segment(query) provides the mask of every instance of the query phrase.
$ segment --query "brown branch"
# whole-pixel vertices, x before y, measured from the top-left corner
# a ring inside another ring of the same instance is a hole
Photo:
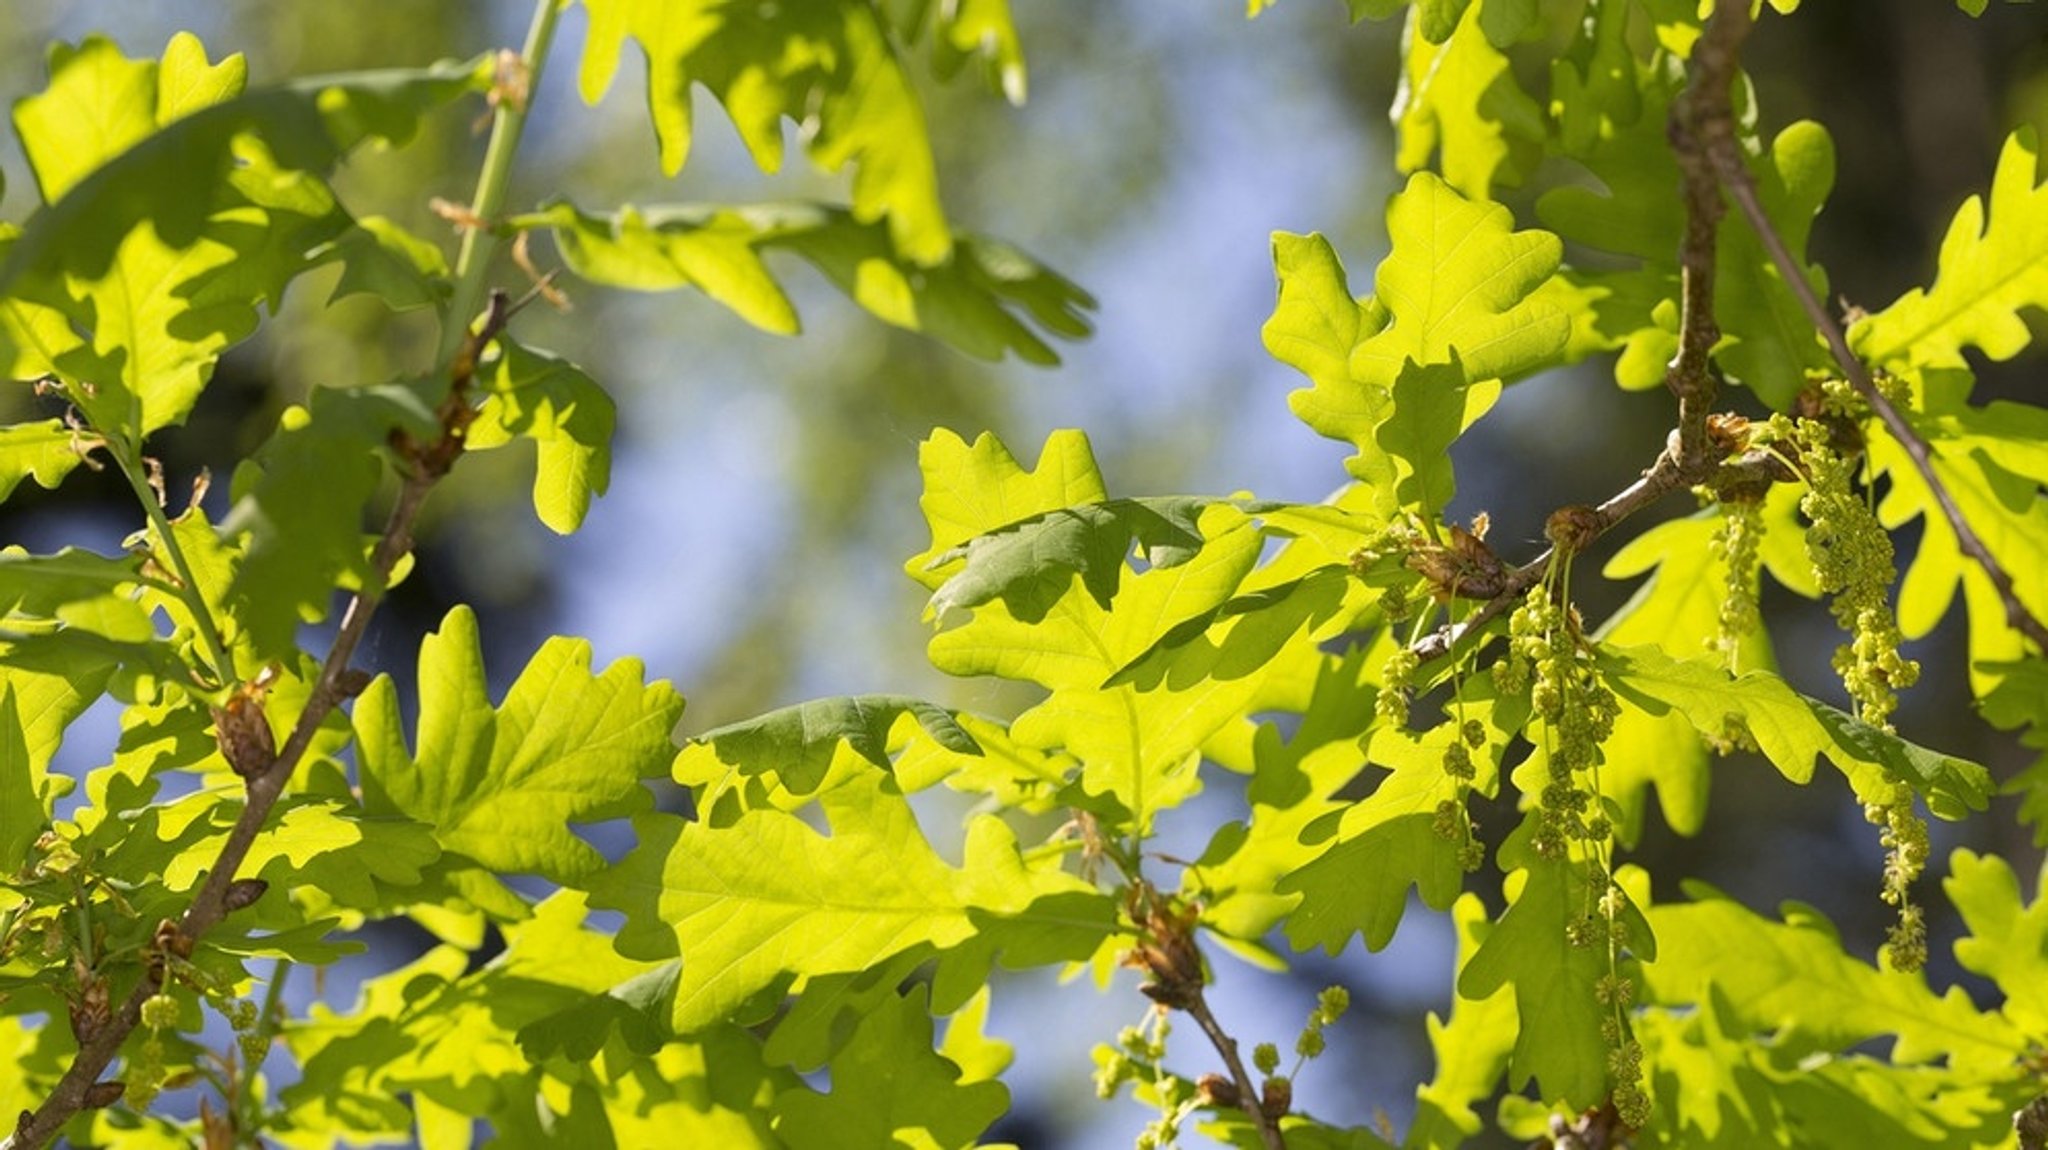
[[[1551,520],[1568,517],[1573,521],[1575,550],[1583,548],[1612,528],[1667,495],[1712,480],[1723,466],[1714,439],[1702,435],[1702,455],[1685,459],[1676,447],[1680,432],[1674,431],[1666,451],[1635,481],[1594,508],[1572,505],[1560,509]],[[1511,570],[1498,590],[1464,621],[1445,626],[1420,639],[1411,650],[1425,663],[1448,653],[1457,642],[1481,629],[1506,611],[1543,577],[1558,550],[1554,545],[1527,563]],[[1746,474],[1747,462],[1732,473]]]
[[[1807,316],[1823,337],[1846,379],[1878,416],[1929,489],[1956,538],[1958,548],[1976,562],[1994,586],[2003,604],[2008,624],[2033,641],[2037,649],[2048,653],[2048,626],[2032,614],[2017,595],[2014,580],[1975,532],[1937,473],[1929,445],[1877,386],[1867,365],[1850,349],[1842,326],[1817,297],[1802,268],[1762,206],[1752,177],[1732,139],[1714,142],[1711,154],[1717,176],[1754,230]]]
[[[1739,48],[1749,28],[1748,0],[1722,0],[1692,52],[1689,83],[1673,104],[1667,131],[1680,173],[1686,220],[1680,251],[1681,311],[1678,355],[1667,372],[1666,383],[1679,402],[1677,453],[1682,460],[1702,458],[1707,445],[1706,417],[1717,390],[1709,355],[1721,336],[1714,312],[1718,227],[1725,210],[1710,156],[1718,142],[1735,140],[1735,129],[1730,99]]]
[[[1709,414],[1718,390],[1709,355],[1721,334],[1714,315],[1718,227],[1725,210],[1713,156],[1722,148],[1734,148],[1735,128],[1730,96],[1740,47],[1750,28],[1748,0],[1721,0],[1692,52],[1690,83],[1673,104],[1668,132],[1680,170],[1686,223],[1680,247],[1681,311],[1678,353],[1666,373],[1666,385],[1678,401],[1677,424],[1660,456],[1637,480],[1596,507],[1566,506],[1552,515],[1550,537],[1569,551],[1582,550],[1623,520],[1673,492],[1702,484],[1753,485],[1770,464],[1744,458],[1725,462],[1735,443],[1715,434]],[[1512,571],[1471,616],[1424,636],[1410,649],[1423,663],[1445,655],[1460,641],[1498,618],[1543,577],[1559,548],[1554,547]]]
[[[1238,1052],[1237,1043],[1222,1027],[1207,1004],[1201,988],[1197,985],[1188,1001],[1181,1004],[1181,1008],[1194,1019],[1224,1061],[1239,1092],[1239,1105],[1253,1121],[1267,1150],[1285,1150],[1284,1138],[1279,1126],[1280,1114],[1269,1113],[1262,1094],[1247,1070]]]
[[[1286,1150],[1279,1122],[1286,1106],[1269,1107],[1239,1055],[1236,1041],[1224,1030],[1205,1001],[1205,966],[1193,933],[1200,916],[1196,908],[1159,894],[1150,882],[1130,871],[1132,878],[1131,886],[1125,891],[1126,909],[1141,941],[1121,958],[1124,965],[1144,970],[1149,977],[1139,990],[1162,1008],[1183,1011],[1192,1016],[1229,1068],[1236,1098],[1216,1097],[1214,1101],[1242,1109],[1253,1121],[1267,1150]]]
[[[362,675],[348,666],[385,591],[385,581],[413,545],[412,530],[425,497],[463,450],[467,425],[473,417],[469,392],[480,357],[502,330],[511,310],[503,293],[493,293],[481,324],[469,334],[450,368],[450,391],[438,409],[443,433],[431,444],[399,440],[400,454],[409,467],[372,558],[373,572],[350,600],[307,703],[282,748],[253,764],[223,741],[231,763],[247,779],[246,802],[199,891],[180,919],[159,929],[155,957],[129,995],[105,1021],[80,1037],[80,1048],[40,1109],[22,1112],[6,1148],[13,1150],[40,1148],[80,1111],[111,1105],[120,1098],[121,1084],[99,1080],[128,1036],[140,1025],[142,1005],[163,988],[166,976],[165,950],[186,954],[206,932],[251,899],[239,894],[236,874],[326,717],[360,688]]]

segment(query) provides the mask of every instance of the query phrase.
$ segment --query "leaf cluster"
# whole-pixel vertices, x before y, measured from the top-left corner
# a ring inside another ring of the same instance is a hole
[[[2026,311],[2048,307],[2048,200],[2029,133],[2011,136],[1986,196],[1960,208],[1929,284],[1845,326],[1817,304],[1831,284],[1802,254],[1834,179],[1833,143],[1818,123],[1768,124],[1738,63],[1758,7],[1740,0],[1351,0],[1351,18],[1405,21],[1386,252],[1361,295],[1325,237],[1276,233],[1267,350],[1307,380],[1287,401],[1307,426],[1352,450],[1326,501],[1114,494],[1084,433],[1063,429],[1022,454],[993,435],[933,431],[917,454],[929,543],[903,567],[927,593],[928,659],[947,675],[1012,684],[1013,715],[886,693],[808,701],[677,740],[684,698],[630,657],[596,668],[588,642],[558,636],[494,680],[475,611],[456,606],[420,644],[411,687],[352,665],[372,613],[407,571],[422,503],[470,453],[531,442],[533,512],[554,533],[574,532],[609,485],[618,406],[573,356],[529,343],[519,309],[557,293],[528,241],[585,284],[704,297],[770,334],[797,334],[787,252],[876,318],[981,358],[1055,362],[1054,340],[1085,336],[1093,298],[1010,243],[955,229],[943,209],[916,60],[946,79],[971,61],[1012,102],[1025,95],[1022,49],[1003,1],[763,4],[589,0],[580,94],[602,98],[630,47],[645,57],[649,125],[663,169],[685,179],[700,86],[768,172],[789,144],[847,184],[846,202],[586,206],[563,199],[498,210],[563,5],[541,0],[523,53],[249,88],[246,64],[183,33],[147,60],[96,37],[51,51],[47,86],[14,106],[40,205],[0,231],[0,361],[47,415],[0,428],[0,495],[109,467],[134,491],[137,526],[121,552],[0,550],[0,1058],[0,1101],[23,1113],[10,1144],[471,1144],[478,1124],[504,1145],[974,1146],[1009,1108],[1009,1045],[986,1026],[1008,970],[1056,968],[1132,1024],[1098,1054],[1099,1082],[1158,1110],[1143,1139],[1167,1145],[1192,1126],[1244,1147],[1455,1147],[1492,1127],[1552,1144],[2033,1146],[2009,1116],[2042,1105],[2048,915],[2005,857],[1962,849],[1935,860],[1921,819],[1980,820],[2000,785],[1983,766],[1898,734],[1870,695],[1787,678],[1751,602],[1763,577],[1799,597],[1846,585],[1830,542],[1920,527],[1904,571],[1866,547],[1844,622],[1862,674],[1965,607],[1972,691],[1985,721],[2048,747],[2048,673],[2038,641],[2048,565],[2048,412],[2024,402],[1972,403],[1972,364],[2027,349]],[[1205,994],[1225,960],[1272,970],[1307,949],[1383,951],[1416,914],[1446,914],[1459,942],[1448,1011],[1421,1024],[1437,1063],[1405,1132],[1323,1122],[1335,1085],[1302,1067],[1340,1037],[1341,987],[1302,1019],[1220,1018]],[[176,511],[158,459],[220,367],[300,278],[327,267],[337,297],[365,294],[440,325],[440,352],[401,377],[326,382],[286,409],[208,510],[204,484]],[[1674,427],[1627,490],[1499,535],[1448,520],[1464,436],[1512,388],[1597,356],[1622,388],[1668,387]],[[1715,786],[1820,787],[1869,818],[1899,927],[1870,955],[1796,900],[1765,914],[1703,884],[1631,863],[1654,824],[1699,835]],[[438,237],[356,210],[336,175],[363,148],[402,148],[428,121],[483,106],[495,127],[475,201]],[[364,979],[352,1003],[295,1004],[286,977],[360,952],[359,931],[404,921],[433,940],[421,955]],[[1953,961],[1997,991],[1982,1002],[1923,973],[1927,867],[1962,925]],[[71,725],[105,699],[121,714],[119,746],[77,783],[51,767]],[[2047,758],[2005,783],[2039,836],[2048,820]],[[1581,615],[1584,580],[1645,578],[1607,619]],[[1157,852],[1166,817],[1208,818],[1193,858]],[[501,240],[531,279],[521,299],[488,289]],[[1647,526],[1629,521],[1688,489],[1713,506]],[[1610,531],[1633,535],[1598,573],[1573,561]],[[199,1089],[198,1118],[152,1099]],[[1735,785],[1739,749],[1771,768]]]

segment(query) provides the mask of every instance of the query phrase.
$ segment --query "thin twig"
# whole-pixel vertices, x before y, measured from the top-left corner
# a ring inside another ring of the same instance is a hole
[[[1131,883],[1124,892],[1127,911],[1139,934],[1139,942],[1122,957],[1123,964],[1145,970],[1149,978],[1139,989],[1161,1008],[1183,1011],[1192,1016],[1229,1068],[1237,1097],[1229,1102],[1251,1117],[1267,1150],[1286,1150],[1279,1122],[1286,1109],[1284,1102],[1269,1112],[1263,1095],[1240,1059],[1236,1041],[1224,1030],[1205,1001],[1206,966],[1194,936],[1198,910],[1171,897],[1164,897],[1132,866],[1119,862]]]
[[[1198,985],[1189,999],[1180,1006],[1200,1027],[1225,1063],[1239,1092],[1240,1106],[1253,1121],[1267,1150],[1285,1150],[1285,1141],[1279,1126],[1280,1115],[1267,1113],[1261,1092],[1247,1070],[1239,1054],[1236,1041],[1222,1027],[1207,1004]]]
[[[461,452],[470,412],[469,391],[479,359],[502,330],[509,310],[503,293],[494,293],[481,324],[469,334],[451,369],[451,390],[440,411],[444,431],[436,441],[404,450],[408,471],[372,558],[372,573],[350,600],[310,696],[287,739],[267,768],[248,776],[245,804],[198,892],[180,919],[159,932],[160,947],[185,951],[228,914],[236,874],[326,717],[358,688],[350,662],[383,595],[387,578],[413,546],[412,530],[425,497]],[[42,1146],[81,1110],[112,1104],[120,1095],[99,1079],[130,1033],[140,1025],[142,1005],[165,985],[165,963],[150,962],[133,990],[105,1022],[82,1040],[72,1063],[38,1111],[22,1112],[7,1149],[26,1150]]]
[[[1873,410],[1910,459],[1919,476],[1928,487],[1955,536],[1958,548],[1978,564],[2001,597],[2008,624],[2032,640],[2038,649],[2048,653],[2048,626],[2030,612],[2017,595],[2014,580],[1976,534],[1936,471],[1930,445],[1876,385],[1868,366],[1850,349],[1843,328],[1816,295],[1799,264],[1761,204],[1753,178],[1731,140],[1715,142],[1711,155],[1719,180],[1752,227],[1811,322],[1822,335],[1849,383]]]

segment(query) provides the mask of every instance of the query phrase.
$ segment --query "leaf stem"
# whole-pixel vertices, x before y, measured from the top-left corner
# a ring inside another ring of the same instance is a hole
[[[294,966],[289,959],[281,958],[275,961],[258,1019],[259,1032],[266,1037],[274,1037],[283,1026],[283,993],[287,978]]]
[[[514,64],[503,63],[493,98],[497,110],[469,213],[475,220],[465,229],[454,270],[455,282],[435,363],[447,366],[461,346],[482,303],[491,259],[500,240],[497,228],[533,92],[537,89],[558,21],[562,0],[538,0],[523,49]]]
[[[186,605],[212,668],[216,686],[226,686],[237,681],[237,673],[206,599],[196,580],[193,569],[175,535],[159,494],[142,473],[137,455],[124,444],[116,448],[109,439],[109,453],[139,501],[176,579],[175,593]]]

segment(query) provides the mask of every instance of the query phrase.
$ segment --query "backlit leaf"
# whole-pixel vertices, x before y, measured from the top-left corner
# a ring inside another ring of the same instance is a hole
[[[1850,331],[1852,346],[1870,362],[1896,370],[1912,366],[1963,367],[1962,348],[1975,347],[1992,360],[2009,359],[2033,339],[2020,313],[2024,309],[2048,306],[2048,183],[2036,184],[2040,150],[2032,128],[2023,128],[2007,138],[1987,197],[1971,196],[1959,207],[1940,248],[1937,275],[1930,289],[1913,288],[1882,311],[1861,320]]]
[[[1340,952],[1353,933],[1360,934],[1369,950],[1381,950],[1390,942],[1406,910],[1412,888],[1427,907],[1446,910],[1462,890],[1465,872],[1459,861],[1460,840],[1439,834],[1435,826],[1438,803],[1454,798],[1456,786],[1443,769],[1443,748],[1459,736],[1456,723],[1437,727],[1419,738],[1391,727],[1375,728],[1368,746],[1369,761],[1388,770],[1364,799],[1347,804],[1302,831],[1304,845],[1321,845],[1316,857],[1275,883],[1274,893],[1301,897],[1284,926],[1291,944],[1300,950],[1319,944],[1332,954]],[[1483,773],[1472,784],[1482,795],[1497,786],[1492,765],[1497,749],[1472,752]],[[1465,709],[1474,718],[1490,717],[1491,707],[1473,705]]]
[[[1576,946],[1567,940],[1567,924],[1592,904],[1582,869],[1566,860],[1546,860],[1530,856],[1524,862],[1526,879],[1502,918],[1489,931],[1459,973],[1457,987],[1460,998],[1483,1001],[1510,986],[1520,1023],[1508,1067],[1509,1087],[1519,1089],[1533,1077],[1543,1098],[1562,1101],[1569,1111],[1595,1105],[1607,1094],[1608,1070],[1599,1024],[1607,1012],[1595,996],[1595,984],[1608,970],[1605,947]]]
[[[925,334],[979,359],[998,360],[1009,354],[1040,365],[1058,360],[1043,336],[1078,339],[1092,330],[1086,314],[1096,303],[1086,292],[1009,244],[991,238],[962,235],[944,259],[919,261],[909,258],[885,226],[862,222],[846,210],[799,203],[733,206],[674,204],[596,214],[559,201],[513,226],[549,226],[571,270],[593,282],[643,291],[698,289],[761,329],[778,334],[796,334],[800,323],[781,283],[762,257],[785,250],[807,261],[850,298],[885,323]]]
[[[485,401],[467,432],[467,447],[480,450],[500,446],[516,438],[532,439],[538,451],[532,501],[541,522],[559,534],[568,534],[579,528],[592,499],[603,494],[609,486],[611,463],[610,447],[617,414],[611,397],[576,365],[546,352],[530,349],[502,335],[496,342],[499,355],[483,377]]]
[[[210,66],[191,37],[180,37],[168,51],[170,65],[124,59],[110,41],[95,38],[53,54],[51,88],[16,109],[22,144],[49,204],[30,218],[0,267],[0,294],[8,297],[0,329],[0,359],[16,379],[52,375],[66,383],[66,396],[102,431],[136,439],[184,419],[224,350],[255,330],[257,302],[275,304],[286,283],[312,265],[311,253],[349,230],[350,222],[320,177],[350,150],[371,138],[401,143],[415,131],[421,116],[479,86],[479,70],[463,64],[301,81],[242,94],[239,62]]]
[[[81,463],[86,445],[75,432],[58,419],[0,427],[0,500],[7,498],[24,479],[32,478],[44,489],[55,489],[64,476]]]
[[[1724,739],[1739,728],[1753,738],[1763,753],[1791,782],[1808,782],[1818,756],[1825,756],[1847,779],[1861,802],[1878,801],[1888,781],[1910,784],[1937,816],[1954,820],[1985,806],[1992,788],[1988,772],[1975,763],[1928,750],[1867,725],[1842,712],[1799,695],[1772,672],[1752,671],[1733,677],[1709,662],[1676,660],[1654,647],[1602,647],[1598,656],[1604,679],[1624,701],[1662,715],[1667,707],[1685,715],[1704,737]]]
[[[1518,376],[1551,364],[1566,343],[1569,318],[1531,294],[1558,269],[1562,249],[1557,237],[1541,231],[1513,231],[1511,214],[1496,204],[1466,198],[1437,176],[1423,171],[1411,177],[1405,190],[1390,200],[1386,215],[1393,249],[1375,275],[1375,297],[1391,318],[1387,326],[1355,346],[1349,362],[1354,377],[1390,388],[1408,360],[1424,365],[1460,363],[1467,381]]]
[[[1098,604],[1106,607],[1116,589],[1125,560],[1135,544],[1150,567],[1173,567],[1192,559],[1204,544],[1196,520],[1211,501],[1182,496],[1148,499],[1120,499],[1057,509],[992,530],[933,558],[934,566],[964,559],[964,565],[933,594],[928,610],[939,615],[953,608],[975,608],[998,598],[1021,620],[1039,621],[1063,595],[1075,574]]]
[[[1994,981],[2006,998],[1999,1010],[2016,1028],[2030,1035],[2048,1031],[2048,903],[2042,902],[2038,888],[2031,903],[2023,902],[2019,884],[2010,864],[1996,855],[1983,855],[1959,849],[1950,856],[1950,875],[1943,883],[1943,889],[1960,914],[1969,934],[1955,943],[1956,959],[1967,969]]]
[[[919,462],[925,485],[919,503],[932,532],[932,545],[904,564],[907,575],[934,590],[952,576],[954,568],[938,559],[980,535],[1051,511],[1106,500],[1107,493],[1086,436],[1078,431],[1059,431],[1048,437],[1035,468],[1027,472],[999,439],[985,432],[970,445],[948,429],[937,429],[919,451]]]
[[[1561,98],[1560,142],[1566,155],[1584,165],[1599,185],[1566,184],[1546,192],[1537,203],[1537,217],[1569,241],[1627,257],[1634,267],[1575,269],[1571,274],[1594,311],[1590,326],[1605,347],[1628,347],[1616,370],[1624,387],[1655,386],[1675,351],[1680,243],[1684,226],[1681,179],[1666,132],[1671,102],[1685,81],[1679,61],[1661,54],[1641,62],[1626,40],[1630,4],[1604,2],[1582,27],[1581,37],[1553,69],[1554,93]],[[1724,333],[1715,357],[1773,407],[1783,409],[1804,384],[1804,371],[1830,362],[1802,309],[1743,218],[1731,212],[1717,231],[1715,306]],[[1744,141],[1759,198],[1780,237],[1801,261],[1807,237],[1834,180],[1832,141],[1819,125],[1802,121],[1785,129],[1768,146]],[[1809,284],[1825,299],[1826,278],[1819,268],[1808,267]],[[1688,11],[1683,20],[1689,36],[1697,33],[1697,19]]]
[[[626,38],[637,40],[647,59],[648,97],[664,170],[673,176],[685,163],[692,140],[691,85],[701,83],[720,101],[763,171],[777,171],[783,160],[784,118],[801,123],[807,155],[826,172],[853,164],[852,201],[854,215],[866,224],[886,219],[896,248],[918,263],[940,263],[953,246],[939,203],[936,175],[921,104],[873,5],[863,0],[828,0],[743,10],[729,0],[583,0],[591,16],[579,83],[586,102],[595,103],[610,88]]]
[[[1449,1150],[1481,1132],[1482,1123],[1474,1107],[1491,1097],[1508,1068],[1519,1027],[1514,987],[1504,986],[1485,998],[1454,996],[1447,1020],[1430,1013],[1426,1025],[1436,1064],[1435,1077],[1417,1089],[1417,1115],[1401,1145],[1412,1150]],[[1466,966],[1493,928],[1477,894],[1461,894],[1450,911],[1458,932],[1459,966]]]
[[[16,873],[27,863],[30,849],[46,827],[51,815],[50,807],[39,792],[36,774],[31,765],[18,707],[11,685],[0,683],[0,878]]]
[[[541,646],[496,708],[488,699],[475,615],[458,606],[420,646],[420,715],[415,748],[408,750],[400,724],[397,688],[382,676],[359,697],[354,713],[365,810],[399,813],[431,826],[442,847],[493,871],[542,875],[564,884],[587,880],[605,866],[601,855],[570,826],[644,812],[653,801],[641,780],[665,773],[674,750],[669,734],[682,713],[682,700],[665,681],[644,685],[638,661],[621,660],[593,676],[589,644],[556,637]]]
[[[335,586],[345,581],[357,584],[371,575],[366,508],[384,474],[383,456],[395,431],[429,442],[439,431],[439,423],[422,397],[407,387],[391,385],[373,388],[315,388],[307,407],[287,407],[273,436],[237,474],[233,485],[234,507],[221,528],[232,537],[246,535],[242,560],[234,575],[229,601],[259,651],[269,658],[294,649],[296,625],[323,619],[330,608]]]
[[[1410,41],[1395,105],[1395,120],[1400,140],[1395,162],[1402,172],[1420,171],[1440,150],[1439,166],[1446,183],[1471,198],[1487,199],[1495,184],[1518,185],[1541,157],[1544,128],[1542,111],[1516,80],[1508,60],[1488,34],[1485,15],[1514,6],[1516,0],[1473,0],[1448,36],[1424,34]],[[1411,14],[1410,37],[1428,23],[1422,7]]]
[[[906,696],[862,695],[816,700],[782,708],[696,735],[675,762],[674,777],[688,785],[716,784],[725,774],[768,775],[794,796],[812,796],[833,775],[832,764],[842,746],[870,766],[888,769],[892,747],[891,733],[908,717],[938,747],[957,755],[979,756],[982,748],[951,713],[928,702]]]
[[[1754,1032],[1773,1033],[1792,1049],[1842,1051],[1873,1038],[1893,1037],[1892,1062],[1910,1064],[1946,1057],[1952,1067],[1993,1068],[2010,1060],[2020,1034],[2006,1020],[1979,1012],[1959,987],[1937,996],[1919,975],[1882,971],[1845,953],[1833,926],[1812,910],[1788,904],[1784,922],[1763,919],[1710,888],[1694,885],[1690,902],[1658,904],[1647,912],[1659,942],[1658,959],[1641,967],[1646,1001],[1676,1006],[1700,1002],[1708,985],[1726,998],[1734,1023]]]
[[[2030,405],[1996,403],[1980,408],[1950,402],[1938,393],[1962,381],[1939,379],[1929,372],[1930,411],[1909,415],[1909,422],[1928,443],[1932,468],[1950,499],[1991,554],[2015,577],[2014,594],[2038,618],[2048,614],[2048,582],[2022,575],[2048,561],[2048,463],[2048,414]],[[1885,476],[1889,484],[1878,507],[1879,522],[1892,529],[1919,518],[1925,528],[1898,592],[1899,627],[1910,638],[1927,633],[1948,613],[1959,585],[1968,604],[1970,657],[1973,663],[2017,659],[2024,651],[2018,632],[2007,625],[2005,606],[1976,562],[1962,552],[1944,509],[1901,446],[1889,434],[1872,436],[1869,461],[1874,475]],[[1988,684],[1975,672],[1972,681],[1981,690]]]
[[[826,792],[819,798],[833,831],[825,837],[793,815],[772,809],[749,809],[722,827],[652,814],[634,820],[639,843],[622,861],[593,876],[589,883],[592,904],[626,912],[618,943],[623,954],[646,962],[682,957],[671,1022],[678,1033],[690,1033],[728,1016],[752,995],[787,975],[810,976],[861,970],[920,943],[946,947],[967,941],[979,929],[974,911],[998,918],[1023,911],[1039,895],[1088,888],[1071,878],[1026,870],[1011,832],[992,816],[970,822],[963,869],[948,867],[927,843],[900,792],[877,775]]]
[[[910,1145],[949,1150],[973,1146],[977,1136],[1008,1108],[1008,1088],[991,1081],[963,1081],[963,1069],[933,1049],[933,1029],[923,989],[916,989],[867,1016],[831,1064],[831,1092],[823,1094],[807,1089],[788,1091],[776,1099],[777,1131],[793,1150],[830,1150],[851,1145],[875,1146]]]

